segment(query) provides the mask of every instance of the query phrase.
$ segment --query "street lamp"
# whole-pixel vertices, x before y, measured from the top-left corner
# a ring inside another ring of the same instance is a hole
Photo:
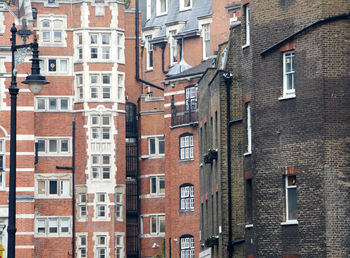
[[[8,251],[7,249],[8,258],[15,258],[15,244],[16,222],[16,123],[17,95],[19,91],[16,80],[17,76],[17,70],[16,65],[19,60],[15,58],[15,52],[21,49],[31,48],[33,53],[32,60],[32,74],[27,76],[26,79],[23,83],[28,84],[31,91],[35,94],[39,93],[44,85],[49,83],[44,76],[40,75],[39,56],[38,45],[36,37],[34,38],[34,42],[28,44],[16,45],[16,36],[17,30],[14,23],[11,29],[12,36],[11,39],[12,66],[11,75],[11,84],[9,88],[9,92],[11,96],[11,124],[10,147],[10,168],[9,191],[9,197],[8,228],[7,227],[8,235]]]

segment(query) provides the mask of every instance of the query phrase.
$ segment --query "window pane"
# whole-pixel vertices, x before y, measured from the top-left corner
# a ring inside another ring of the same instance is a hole
[[[50,28],[50,21],[46,20],[45,20],[43,21],[42,22],[42,27],[45,28]]]
[[[296,220],[297,218],[297,207],[296,192],[296,188],[289,188],[288,191],[288,220]]]
[[[287,79],[287,89],[289,90],[294,89],[293,80],[294,75],[295,74],[291,73],[286,75]]]
[[[62,192],[59,192],[63,195],[69,195],[70,191],[70,184],[69,180],[62,180],[61,183],[61,187],[60,191]]]
[[[49,101],[49,110],[57,110],[57,99],[54,99],[50,98]]]
[[[66,60],[60,60],[60,72],[68,72],[68,61]]]
[[[57,233],[58,229],[57,231],[58,223],[57,219],[49,219],[49,233]]]
[[[151,216],[151,233],[157,233],[157,217],[153,216],[152,218]]]
[[[103,139],[110,139],[110,129],[108,128],[103,128]]]
[[[42,33],[43,37],[43,41],[45,42],[49,42],[50,40],[50,32],[46,31],[45,31]]]
[[[109,125],[110,123],[110,117],[108,116],[104,116],[103,115],[102,120],[103,125]]]
[[[40,221],[38,218],[37,223],[37,232],[40,233],[45,233],[45,221],[44,219],[40,219]]]
[[[103,155],[103,164],[110,164],[110,156],[106,155]]]
[[[97,34],[94,34],[90,35],[90,43],[93,44],[97,44]]]
[[[159,233],[165,233],[165,216],[159,216]]]
[[[57,180],[50,180],[49,183],[49,194],[55,195],[58,194],[57,185],[58,187]]]
[[[102,48],[102,58],[105,59],[110,59],[110,48]]]
[[[159,154],[164,154],[164,137],[160,138],[159,139]]]
[[[95,179],[99,178],[99,168],[97,167],[92,167],[92,177]]]
[[[91,88],[91,98],[98,98],[98,89],[96,88]]]
[[[105,99],[109,99],[110,97],[110,88],[103,88],[103,98]]]
[[[38,140],[38,152],[45,152],[45,140]]]
[[[160,178],[159,181],[159,192],[161,193],[165,193],[165,179],[164,178]]]
[[[104,84],[110,84],[110,76],[108,75],[104,75],[102,76],[103,80],[102,79],[103,83]]]
[[[55,20],[53,23],[55,29],[59,28],[63,28],[63,22],[60,20]]]
[[[80,201],[81,203],[85,203],[86,201],[86,196],[87,198],[86,194],[80,194]]]
[[[155,138],[150,138],[149,141],[149,148],[150,154],[155,154]]]
[[[45,194],[45,181],[38,181],[38,194]]]
[[[69,219],[61,219],[61,232],[64,233],[68,233],[69,231]]]
[[[151,178],[151,193],[156,193],[157,191],[156,182],[156,178],[154,177],[155,178]]]
[[[60,106],[61,110],[68,110],[68,99],[61,99],[60,102]]]
[[[37,101],[37,109],[40,110],[45,110],[46,106],[45,103],[46,103],[44,98],[38,98]]]
[[[103,179],[109,179],[110,177],[110,168],[103,168]]]
[[[62,40],[62,32],[60,31],[55,31],[54,34],[54,42],[61,42]]]
[[[61,140],[61,152],[68,152],[69,151],[68,146],[68,140]]]
[[[85,246],[86,244],[86,236],[80,236],[80,244],[81,246]]]
[[[110,44],[110,35],[108,34],[102,34],[102,44]]]
[[[99,193],[98,196],[98,202],[105,202],[105,194],[103,193]]]
[[[57,140],[49,140],[49,152],[57,152]]]
[[[97,59],[98,57],[98,53],[97,55],[98,51],[97,53],[97,48],[91,48],[91,58],[93,59]]]

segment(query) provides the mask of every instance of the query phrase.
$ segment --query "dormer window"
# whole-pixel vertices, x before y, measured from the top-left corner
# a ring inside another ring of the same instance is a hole
[[[192,8],[192,0],[180,0],[180,11],[188,10]]]
[[[157,0],[157,16],[166,14],[167,12],[167,0]]]

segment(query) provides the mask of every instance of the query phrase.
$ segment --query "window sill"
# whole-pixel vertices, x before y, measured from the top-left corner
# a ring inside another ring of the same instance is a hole
[[[179,159],[179,162],[190,162],[188,161],[193,162],[194,160],[194,158],[191,158],[187,159]]]
[[[253,224],[249,224],[245,225],[245,227],[246,229],[253,228]]]
[[[179,213],[191,213],[195,211],[194,209],[182,210],[180,208]]]
[[[296,220],[293,220],[289,221],[283,222],[279,225],[283,226],[296,225],[298,225],[298,221]]]
[[[283,96],[279,98],[278,99],[278,100],[283,101],[283,100],[292,99],[296,98],[296,95],[294,94],[288,94],[290,95]]]
[[[247,152],[243,154],[245,156],[243,157],[249,156],[253,153],[251,152]]]
[[[143,71],[146,73],[153,72],[153,68],[149,68]]]
[[[245,49],[249,47],[250,45],[250,43],[246,43],[246,44],[242,46],[242,49]]]

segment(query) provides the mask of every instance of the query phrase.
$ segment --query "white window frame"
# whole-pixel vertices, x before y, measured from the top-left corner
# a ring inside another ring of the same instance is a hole
[[[90,126],[91,124],[90,131],[91,131],[90,135],[91,141],[104,142],[110,142],[112,139],[112,123],[113,117],[109,115],[104,115],[92,114],[90,117]],[[107,133],[108,130],[108,138],[104,138]],[[108,123],[105,123],[107,118],[108,118]],[[96,122],[97,119],[97,124]]]
[[[87,200],[88,196],[87,193],[79,193],[78,196],[78,215],[80,219],[82,219],[87,218],[88,214],[87,204]],[[83,214],[82,210],[85,209],[85,214]],[[85,196],[84,198],[82,197]],[[85,197],[85,201],[84,199]]]
[[[163,148],[165,148],[165,141],[164,136],[158,136],[154,137],[149,137],[148,140],[148,144],[149,156],[164,156],[165,151],[165,149],[163,153],[160,153],[159,146],[160,146],[160,142],[163,141]],[[154,139],[155,145],[155,153],[151,153],[151,140]]]
[[[83,40],[83,33],[77,33],[76,36],[77,48],[76,46],[77,52],[77,56],[76,54],[77,60],[83,60],[84,58]]]
[[[89,33],[89,39],[90,47],[89,56],[89,60],[94,62],[98,61],[103,62],[110,62],[112,59],[112,34],[108,32],[91,32],[93,33]],[[108,35],[109,39],[108,43],[104,43],[103,38],[104,35]],[[96,49],[96,57],[92,57],[92,49]],[[108,49],[108,58],[104,57],[105,53],[103,50]],[[96,36],[96,41],[92,42],[92,35]]]
[[[207,23],[202,25],[202,32],[203,56],[203,60],[205,60],[209,58],[210,56],[210,23]]]
[[[66,16],[48,15],[39,15],[38,18],[38,27],[40,36],[39,39],[39,45],[44,46],[54,46],[61,47],[66,45],[66,34],[65,30],[67,29],[67,21],[66,23],[67,18]],[[54,25],[54,21],[58,21],[62,23],[62,28],[55,28]],[[55,32],[60,32],[61,34],[61,40],[57,41],[56,39],[55,41]],[[44,21],[49,22],[50,26],[49,28],[44,27],[42,24]],[[49,38],[47,41],[46,39],[43,35],[43,33],[49,33]]]
[[[297,224],[298,222],[296,218],[295,219],[291,219],[290,217],[289,202],[289,189],[295,189],[297,188],[296,179],[296,175],[286,175],[285,178],[285,198],[286,212],[285,216],[286,220],[286,223],[290,223],[295,224],[293,223]],[[289,185],[288,179],[290,178],[295,178],[291,180],[295,180],[295,184],[293,185]],[[297,195],[295,201],[297,205]],[[297,206],[295,212],[297,213]]]
[[[115,257],[118,258],[124,258],[124,233],[120,232],[118,232],[116,233],[115,248],[116,252]]]
[[[165,195],[165,180],[165,176],[151,176],[150,179],[150,195],[163,196]],[[156,190],[157,191],[153,192],[153,185],[155,181],[156,186]],[[164,188],[161,188],[161,182],[164,182]],[[162,191],[161,189],[164,189],[162,193]]]
[[[164,230],[165,228],[165,219],[165,215],[151,215],[150,218],[150,234],[153,235],[165,235],[165,230],[164,231],[161,231],[161,220],[163,220],[164,222]],[[155,222],[155,230],[153,230],[153,219]]]
[[[246,153],[245,151],[244,155],[250,155],[252,152],[252,127],[251,110],[251,104],[249,103],[247,103],[246,108],[246,132],[247,142]]]
[[[194,209],[194,186],[191,184],[188,184],[180,186],[180,210],[183,211],[193,211]]]
[[[35,112],[69,112],[72,110],[71,105],[71,97],[69,96],[65,97],[45,96],[36,96],[34,97],[35,103]],[[50,109],[50,100],[51,100],[54,99],[56,100],[56,109]],[[67,101],[67,109],[62,109],[62,101]],[[44,108],[39,107],[41,106],[39,105],[44,104]]]
[[[167,0],[156,0],[157,10],[156,8],[157,14],[157,16],[166,15],[168,11],[168,4]],[[165,5],[165,9],[163,12],[161,9],[161,5],[163,1]]]
[[[67,174],[56,175],[48,174],[50,175],[45,175],[41,174],[36,176],[36,180],[35,185],[36,185],[36,189],[35,193],[37,198],[70,198],[71,196],[71,176]],[[51,188],[50,182],[52,181],[57,181],[56,188],[57,186],[57,192],[52,194],[50,192],[50,186]],[[43,193],[40,191],[42,184],[44,184]],[[62,191],[65,189],[65,192]]]
[[[87,254],[88,238],[88,234],[86,233],[78,233],[77,236],[77,258],[87,258]],[[85,239],[85,243],[82,243],[82,239],[84,238]],[[82,254],[83,252],[86,252],[85,253],[85,255],[82,255]],[[86,250],[84,251],[83,251],[81,250]]]
[[[174,37],[177,33],[177,31],[175,30],[171,30],[169,31],[169,35],[170,53],[170,65],[173,65],[177,63],[177,41]]]
[[[71,235],[72,233],[72,219],[71,217],[57,216],[50,216],[46,217],[36,217],[35,222],[35,236],[38,237],[58,237],[56,236],[63,237],[67,237]],[[50,234],[50,221],[56,221],[57,232],[51,232]],[[68,220],[68,232],[62,232],[62,228],[63,222],[61,221],[66,221],[64,220]],[[39,222],[40,221],[44,222],[44,232],[38,232]]]
[[[106,219],[108,216],[107,199],[108,198],[107,193],[103,192],[97,192],[95,196],[95,218],[100,219]],[[101,211],[104,210],[104,216],[100,215],[100,212]],[[101,196],[104,196],[103,200],[100,199]],[[99,210],[101,209],[99,208],[103,208],[104,209]]]
[[[146,37],[145,35],[145,39],[146,53],[146,69],[149,70],[153,70],[154,62],[153,44],[150,43],[150,40],[152,40],[152,35],[147,35]]]
[[[110,154],[92,154],[91,157],[91,176],[92,180],[98,180],[98,181],[102,180],[104,181],[111,180],[111,171],[112,163],[111,158],[112,160],[112,155]],[[109,178],[105,177],[104,177],[107,172],[108,171]],[[109,162],[105,163],[107,160],[107,156]]]
[[[149,20],[151,18],[152,12],[152,0],[147,0],[146,7],[146,20]]]
[[[38,150],[38,156],[71,156],[72,154],[72,150],[71,137],[53,138],[55,137],[37,137],[35,141],[39,143]],[[56,150],[58,151],[50,151],[50,142],[56,141]],[[68,141],[68,151],[62,151],[62,145],[63,141]],[[43,151],[40,150],[40,143],[41,143],[44,142],[44,146],[45,150]]]
[[[180,258],[194,258],[194,238],[195,237],[187,235],[189,236],[181,237],[180,238]]]
[[[118,73],[117,76],[118,92],[118,100],[124,102],[125,100],[125,74],[123,73]]]
[[[283,52],[283,97],[286,98],[290,98],[295,97],[295,68],[294,64],[295,56],[295,52],[293,51]],[[288,76],[291,75],[292,84],[291,82],[292,89],[288,89],[288,81],[289,83]],[[292,64],[291,65],[291,70],[289,71],[287,71],[287,60],[290,60]]]
[[[250,8],[249,4],[246,4],[244,7],[245,23],[245,45],[244,43],[243,48],[250,46],[251,35],[250,30],[251,30],[250,25]]]
[[[41,61],[41,65],[40,70],[41,72],[42,70],[43,74],[54,75],[54,76],[59,75],[66,75],[70,73],[70,66],[69,68],[70,61],[69,63],[70,59],[69,58],[65,58],[49,57],[51,58],[46,58]],[[66,62],[66,70],[62,69],[63,67],[63,62]],[[50,64],[50,61],[55,61],[55,65],[53,67],[53,63]],[[54,67],[55,69],[55,71],[51,71],[50,68],[51,65],[53,70]]]
[[[5,161],[6,163],[6,143],[4,139],[0,139],[0,189],[4,188],[6,185],[6,175],[5,170],[6,166]]]
[[[104,102],[113,100],[112,99],[112,93],[113,95],[112,88],[112,74],[108,73],[90,73],[89,76],[89,86],[90,92],[89,97],[90,101],[96,102],[98,101],[102,101]],[[104,90],[106,89],[110,90],[109,91],[109,97],[105,97],[104,94]],[[96,97],[92,97],[93,91],[93,89],[96,89]],[[109,78],[108,82],[104,83],[104,77]],[[92,78],[96,78],[96,81],[93,81]]]
[[[124,207],[123,193],[119,192],[118,191],[115,195],[115,215],[117,220],[119,221],[123,221],[124,215],[124,211],[123,207]]]
[[[76,100],[79,101],[83,100],[84,98],[84,79],[83,74],[76,74],[75,78],[76,88]]]
[[[191,134],[186,134],[184,135],[180,135],[179,144],[180,161],[181,160],[192,160],[194,159],[193,148],[194,150],[193,135]]]
[[[187,0],[179,0],[180,2],[180,11],[184,11],[187,10],[192,9],[192,0],[188,0],[190,4],[189,6],[185,7],[185,1]]]
[[[97,234],[96,237],[96,241],[95,246],[96,244],[96,250],[97,258],[105,258],[109,257],[108,250],[108,237],[107,235]],[[105,238],[104,239],[104,243],[100,243],[99,239]],[[102,249],[103,251],[104,249],[104,254],[100,253]]]
[[[117,44],[117,48],[116,46],[117,52],[117,62],[120,63],[125,63],[125,38],[124,33],[118,32],[117,33],[117,40],[116,38]]]

